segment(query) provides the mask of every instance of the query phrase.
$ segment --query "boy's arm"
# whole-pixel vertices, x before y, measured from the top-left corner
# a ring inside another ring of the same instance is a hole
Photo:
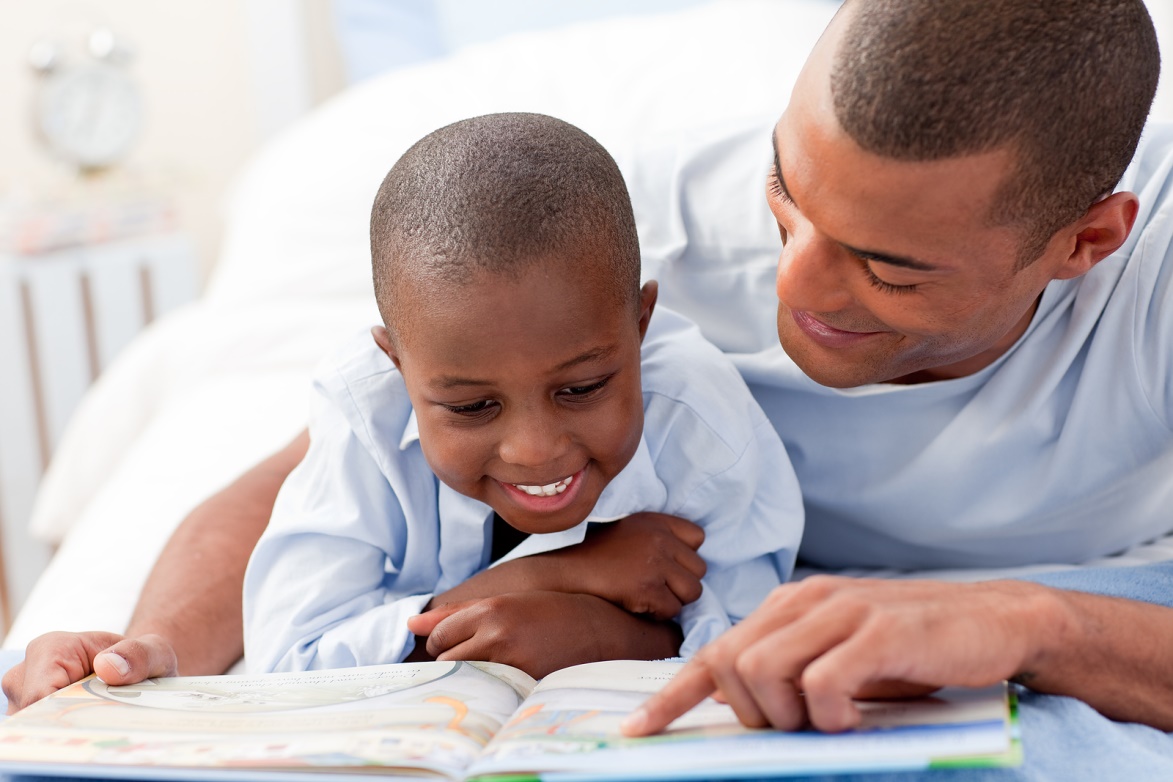
[[[407,618],[418,613],[431,596],[438,577],[439,530],[434,518],[421,509],[435,506],[434,492],[435,478],[418,454],[385,463],[382,459],[400,456],[375,453],[369,426],[340,375],[326,374],[317,380],[311,406],[310,443],[306,456],[281,487],[269,524],[252,553],[244,576],[243,597],[244,646],[250,671],[304,670],[399,662],[411,650],[414,639],[407,629]]]
[[[154,676],[215,674],[223,672],[242,655],[241,585],[249,555],[269,520],[276,494],[285,478],[305,454],[309,440],[305,430],[292,441],[194,509],[176,529],[149,576],[124,637],[106,632],[50,633],[30,641],[24,662],[10,670],[2,681],[10,713],[94,672],[111,684],[130,684]]]
[[[804,528],[804,511],[798,482],[786,452],[773,427],[747,395],[747,408],[753,425],[745,429],[749,437],[741,441],[743,449],[732,462],[717,463],[724,468],[692,490],[683,505],[673,507],[673,511],[695,519],[704,526],[707,541],[702,551],[709,566],[701,598],[684,607],[679,618],[685,637],[680,654],[688,658],[752,612],[774,588],[790,579]],[[689,438],[684,442],[695,442],[698,438]]]
[[[442,619],[426,640],[426,655],[415,659],[466,660],[485,660],[512,665],[538,679],[557,669],[573,665],[604,660],[627,659],[655,660],[676,656],[682,637],[679,624],[634,615],[606,600],[592,595],[544,591],[530,591],[505,594],[460,604],[451,604],[430,613],[432,619]],[[417,642],[417,652],[425,645]]]
[[[574,546],[501,562],[432,599],[429,608],[523,591],[546,591],[596,595],[636,614],[663,620],[675,617],[683,606],[699,598],[706,567],[697,550],[706,538],[703,529],[685,519],[654,512],[642,512],[614,522],[590,525],[583,541]]]

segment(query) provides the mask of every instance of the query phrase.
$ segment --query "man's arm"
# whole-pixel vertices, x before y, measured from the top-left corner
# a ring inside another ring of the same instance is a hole
[[[177,528],[148,577],[124,638],[112,633],[50,633],[33,640],[27,648],[25,662],[11,669],[2,679],[10,713],[95,671],[107,683],[123,684],[163,675],[221,674],[243,654],[241,600],[243,575],[251,552],[269,520],[278,489],[306,452],[309,436],[304,430],[290,443],[195,508]]]
[[[1166,651],[1173,646],[1173,609],[1125,599],[1061,590],[1027,582],[998,581],[975,584],[953,584],[929,581],[898,582],[818,577],[778,588],[749,618],[701,651],[666,688],[631,715],[623,728],[630,736],[658,732],[706,696],[715,693],[728,702],[746,725],[795,729],[808,722],[825,731],[841,731],[857,724],[860,717],[850,698],[929,690],[948,685],[983,686],[1011,677],[1041,692],[1077,697],[1112,719],[1142,722],[1164,730],[1173,729],[1173,663]]]
[[[278,490],[291,471],[304,458],[310,440],[305,430],[290,443],[243,474],[240,478],[198,506],[177,528],[148,577],[127,630],[127,636],[157,635],[169,640],[177,657],[179,675],[221,674],[243,655],[241,594],[244,572],[253,549],[269,521]]]

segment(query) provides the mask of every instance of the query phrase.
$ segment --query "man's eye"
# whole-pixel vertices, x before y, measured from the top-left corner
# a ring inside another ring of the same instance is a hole
[[[861,265],[869,283],[875,288],[885,293],[896,294],[910,293],[915,291],[919,287],[915,284],[903,285],[896,285],[885,281],[878,277],[872,270],[866,261]]]
[[[777,198],[785,204],[793,206],[793,200],[783,186],[776,166],[771,165],[767,179],[767,185],[769,194]]]

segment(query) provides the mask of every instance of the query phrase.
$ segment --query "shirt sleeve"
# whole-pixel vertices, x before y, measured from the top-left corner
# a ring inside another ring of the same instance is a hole
[[[765,417],[754,427],[754,436],[738,459],[728,469],[699,485],[684,503],[668,512],[694,521],[704,528],[706,538],[699,552],[708,565],[701,598],[683,608],[679,619],[685,636],[680,654],[688,657],[754,610],[775,587],[787,581],[792,573],[803,528],[803,511],[798,484],[783,445]]]
[[[645,361],[645,390],[660,396],[645,405],[645,434],[653,448],[656,470],[669,490],[664,512],[696,522],[706,534],[699,552],[708,566],[701,598],[683,609],[679,618],[685,636],[680,655],[688,657],[756,608],[773,588],[790,578],[803,532],[804,512],[798,482],[784,445],[728,358],[698,335],[695,326],[671,311],[657,311],[654,336],[661,352]]]
[[[279,493],[270,524],[255,549],[247,569],[244,587],[245,658],[250,671],[261,672],[333,668],[399,662],[413,649],[414,637],[406,628],[406,620],[419,612],[430,599],[435,580],[403,576],[402,563],[417,550],[415,561],[428,557],[421,549],[436,548],[434,529],[409,530],[404,509],[372,454],[337,405],[318,383],[311,413],[309,450],[303,462],[292,472]]]

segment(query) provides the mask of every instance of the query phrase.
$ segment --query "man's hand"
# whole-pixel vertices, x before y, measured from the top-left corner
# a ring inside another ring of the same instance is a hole
[[[661,620],[675,618],[683,606],[698,599],[702,589],[700,580],[706,573],[706,564],[697,552],[704,540],[704,531],[698,526],[681,518],[645,511],[611,523],[592,525],[583,543],[542,555],[558,565],[556,571],[562,578],[558,591],[597,595],[635,614],[646,614]]]
[[[551,591],[532,591],[507,594],[443,606],[409,620],[408,628],[418,636],[427,636],[426,652],[436,660],[482,660],[512,665],[539,679],[554,670],[577,664],[612,659],[657,659],[676,655],[681,638],[680,629],[672,622],[658,622],[634,616],[600,597]]]
[[[8,671],[3,677],[2,686],[8,701],[8,714],[12,714],[38,700],[93,673],[108,684],[121,685],[136,683],[148,678],[177,675],[176,655],[169,643],[159,635],[146,635],[136,638],[128,638],[112,633],[95,631],[79,633],[51,632],[36,638],[27,645],[25,660]]]
[[[1049,632],[1057,642],[1064,631],[1063,622],[1044,627],[1042,618],[1057,618],[1049,589],[1025,582],[999,581],[976,584],[956,584],[927,581],[879,581],[821,576],[777,588],[751,616],[702,649],[666,687],[628,717],[623,726],[625,734],[635,736],[656,733],[710,694],[728,703],[746,726],[795,730],[809,723],[819,730],[837,732],[857,726],[861,717],[851,699],[923,693],[946,685],[983,687],[1028,672],[1044,662],[1030,639]]]

